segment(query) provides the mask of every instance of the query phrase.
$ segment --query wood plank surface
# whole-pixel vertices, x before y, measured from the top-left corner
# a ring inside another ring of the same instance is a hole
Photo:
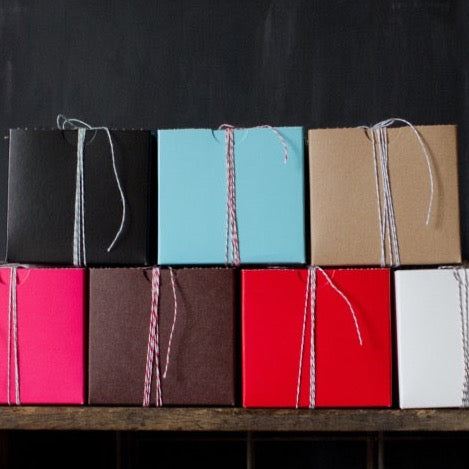
[[[0,430],[106,430],[127,431],[131,430],[152,431],[201,431],[242,432],[246,431],[271,432],[371,432],[390,431],[394,432],[409,431],[469,431],[469,411],[462,409],[408,410],[375,409],[337,410],[250,409],[232,408],[151,408],[147,409],[126,407],[69,407],[25,406],[0,408]]]

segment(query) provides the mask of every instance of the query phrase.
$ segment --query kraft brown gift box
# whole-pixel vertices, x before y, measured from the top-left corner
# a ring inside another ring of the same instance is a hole
[[[349,265],[379,265],[381,257],[381,244],[373,151],[370,129],[356,128],[316,129],[308,131],[310,174],[311,246],[311,264],[326,266]],[[408,126],[388,128],[389,173],[401,265],[438,264],[460,263],[461,259],[457,167],[457,128],[453,125],[415,126],[426,145],[432,171],[434,186],[433,202],[428,225],[426,221],[430,197],[430,175],[423,150],[413,129]],[[390,263],[388,246],[386,252],[386,265]]]
[[[162,405],[235,405],[235,270],[226,268],[173,269],[178,308],[166,379],[161,378]],[[143,401],[151,306],[151,287],[152,269],[138,268],[90,269],[89,342],[89,403],[99,405],[142,405]],[[170,273],[168,269],[161,269],[159,307],[160,370],[162,375],[166,361],[170,334],[173,321],[174,305]],[[155,405],[155,379],[152,379],[151,405]]]

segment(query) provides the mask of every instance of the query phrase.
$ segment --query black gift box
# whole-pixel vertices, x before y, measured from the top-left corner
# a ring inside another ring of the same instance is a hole
[[[7,195],[8,173],[8,147],[9,137],[8,130],[2,130],[0,133],[0,264],[5,261],[6,249],[6,228],[7,206]]]
[[[7,261],[26,263],[72,264],[74,232],[77,167],[77,152],[78,130],[10,130],[10,140],[7,232]],[[151,218],[156,219],[156,214],[151,213],[156,206],[152,202],[154,174],[153,165],[153,136],[148,131],[111,131],[116,167],[125,198],[126,214],[123,232],[109,253],[108,248],[118,232],[122,217],[122,203],[113,168],[111,147],[105,130],[87,130],[85,137],[83,156],[84,202],[84,224],[86,263],[90,265],[148,265],[153,262],[156,243]]]

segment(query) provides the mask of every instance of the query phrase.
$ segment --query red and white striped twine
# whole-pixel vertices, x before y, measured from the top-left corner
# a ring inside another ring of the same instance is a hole
[[[167,374],[170,360],[171,349],[175,328],[177,317],[178,305],[177,301],[176,288],[174,272],[172,268],[169,268],[170,274],[172,291],[174,308],[173,309],[173,319],[168,345],[166,358],[166,362],[163,375],[163,379],[166,379]]]
[[[148,407],[150,406],[151,396],[151,387],[153,371],[155,368],[156,382],[156,406],[162,406],[161,385],[159,359],[159,342],[158,319],[159,294],[160,288],[160,276],[161,274],[159,266],[152,269],[151,294],[151,305],[150,324],[148,341],[146,365],[144,391],[143,406]]]
[[[13,341],[14,370],[15,398],[14,405],[20,405],[20,389],[19,366],[18,339],[17,297],[17,268],[13,266],[10,270],[9,308],[8,315],[8,346],[7,369],[7,401],[8,405],[11,405],[11,365],[12,343]]]
[[[301,382],[302,376],[302,367],[306,337],[306,328],[308,312],[308,302],[310,306],[310,325],[311,329],[310,336],[310,386],[309,407],[314,409],[315,403],[315,355],[314,341],[315,319],[316,278],[316,270],[313,268],[309,268],[307,277],[306,286],[304,305],[301,340],[298,374],[295,407],[299,408]]]
[[[225,261],[226,265],[239,266],[241,261],[240,256],[239,238],[237,217],[236,200],[236,184],[235,161],[234,149],[235,145],[235,138],[234,134],[235,130],[247,130],[246,128],[238,127],[228,124],[223,124],[218,128],[225,131],[226,157],[226,179],[227,183],[226,224]],[[277,129],[269,125],[264,124],[252,128],[263,128],[271,130],[279,139],[284,151],[284,162],[288,162],[288,147],[284,138]]]
[[[226,210],[227,214],[226,229],[225,258],[225,262],[228,266],[230,257],[230,249],[229,245],[231,239],[231,252],[232,264],[236,266],[240,266],[240,261],[239,244],[237,222],[236,203],[235,159],[234,156],[234,132],[235,128],[232,126],[224,125],[226,145],[226,169],[227,191],[227,206]]]
[[[160,346],[159,323],[159,304],[161,272],[159,267],[152,268],[152,284],[151,293],[152,297],[150,319],[150,323],[146,363],[143,405],[145,407],[149,407],[151,402],[151,386],[154,372],[155,374],[156,396],[155,402],[157,407],[162,406],[162,388],[161,379],[166,379],[170,362],[171,351],[177,318],[178,306],[176,290],[176,283],[173,269],[169,268],[173,298],[174,307],[173,312],[173,318],[166,356],[166,361],[163,374],[160,373]]]
[[[353,320],[356,334],[360,347],[363,343],[361,332],[356,313],[350,301],[347,297],[332,281],[328,274],[322,268],[315,266],[308,267],[308,275],[306,285],[300,350],[297,379],[295,407],[299,408],[303,358],[304,356],[304,346],[306,339],[306,327],[308,312],[308,302],[310,306],[309,310],[310,320],[310,356],[309,364],[310,368],[309,393],[309,408],[314,408],[316,404],[316,377],[315,334],[316,312],[317,282],[317,272],[319,271],[324,277],[331,288],[343,299],[347,306]]]

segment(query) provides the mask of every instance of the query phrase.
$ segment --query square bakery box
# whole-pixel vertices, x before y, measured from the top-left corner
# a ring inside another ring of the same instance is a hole
[[[310,183],[311,264],[326,266],[349,266],[450,264],[461,262],[457,160],[457,128],[453,125],[438,125],[416,126],[405,126],[371,130],[362,128],[316,129],[308,130]],[[387,172],[390,192],[386,192],[383,177]],[[391,211],[385,205],[385,195],[390,193]],[[388,169],[381,172],[381,162]],[[381,148],[387,151],[380,151],[379,142],[385,142]],[[394,224],[388,217],[394,213]],[[396,231],[393,238],[393,227]]]
[[[235,288],[236,272],[232,269],[219,268],[193,269],[173,269],[115,268],[90,269],[89,338],[89,405],[143,405],[145,384],[149,381],[149,404],[154,406],[157,402],[156,388],[160,389],[161,405],[208,405],[231,406],[235,404]],[[158,302],[156,323],[158,328],[153,337],[159,348],[158,364],[155,358],[150,369],[150,380],[146,382],[150,336],[150,323],[154,301]]]
[[[469,397],[468,300],[469,271],[456,266],[448,268],[420,270],[399,270],[394,273],[395,284],[398,364],[399,384],[399,400],[401,408],[430,408],[467,406]]]
[[[333,269],[325,270],[317,269],[271,269],[242,271],[242,347],[243,407],[389,407],[391,403],[391,375],[390,274],[388,269]]]
[[[194,129],[158,130],[158,263],[164,265],[222,265],[231,262],[232,225],[227,232],[228,206],[227,195],[228,187],[226,130]],[[268,264],[276,263],[296,264],[305,262],[304,146],[303,129],[299,127],[234,129],[234,193],[240,256],[241,263]],[[225,252],[228,245],[230,253]]]
[[[152,246],[157,246],[150,221],[153,176],[152,139],[150,131],[112,130],[110,134],[114,153],[115,171],[109,138],[105,130],[88,130],[85,135],[83,154],[82,187],[78,167],[78,130],[23,130],[10,130],[10,144],[7,237],[7,261],[12,262],[48,264],[101,265],[149,265],[152,261]],[[74,252],[78,249],[82,249],[82,260],[74,260]],[[77,204],[81,199],[83,203],[81,215]],[[120,184],[125,201],[124,208],[119,188]]]
[[[86,273],[85,269],[69,268],[37,268],[1,267],[0,272],[0,371],[0,404],[85,404],[85,349]]]

